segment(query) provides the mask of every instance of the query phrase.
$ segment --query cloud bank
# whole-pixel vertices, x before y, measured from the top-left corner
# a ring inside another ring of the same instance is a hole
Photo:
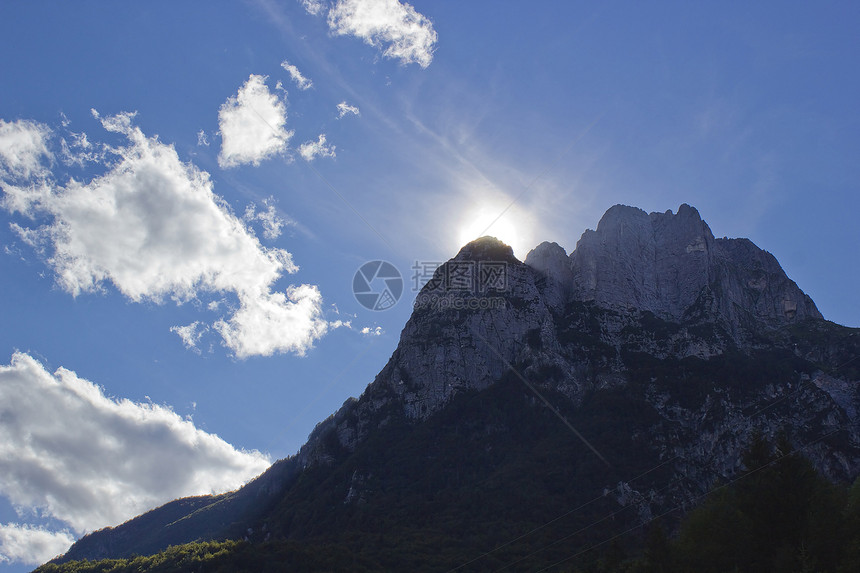
[[[167,407],[106,397],[100,387],[61,367],[52,374],[29,354],[15,352],[9,365],[0,365],[0,492],[17,506],[34,508],[65,523],[79,534],[122,522],[145,511],[179,497],[222,492],[237,488],[269,467],[270,459],[256,451],[239,451],[219,437],[200,430]],[[12,524],[0,527],[1,553],[8,558],[35,562],[67,549],[71,534]]]
[[[289,140],[294,133],[285,129],[287,117],[285,103],[275,95],[271,93],[265,83],[267,76],[251,74],[245,84],[221,106],[218,116],[222,144],[218,159],[219,165],[223,168],[230,168],[245,164],[259,165],[262,161],[286,150]]]
[[[44,253],[60,287],[73,295],[104,290],[106,283],[111,283],[124,295],[134,302],[172,300],[180,304],[206,293],[235,293],[239,305],[233,316],[220,318],[212,327],[224,337],[224,344],[239,358],[285,352],[303,354],[329,327],[322,316],[320,292],[312,285],[293,286],[285,293],[271,292],[272,284],[284,274],[297,271],[289,251],[265,247],[214,191],[208,174],[189,163],[181,162],[173,146],[162,143],[155,137],[147,137],[132,122],[134,114],[126,113],[100,119],[105,129],[125,135],[129,143],[113,150],[118,159],[105,174],[85,183],[71,180],[63,187],[46,177],[26,185],[5,184],[2,206],[44,224],[32,228],[12,224],[22,239]],[[266,236],[275,237],[283,223],[270,210],[260,215]],[[186,343],[194,337],[183,336]]]
[[[7,562],[19,562],[29,564],[41,564],[65,552],[75,540],[74,536],[67,531],[52,531],[46,528],[20,524],[11,523],[7,524],[0,524],[0,564]]]

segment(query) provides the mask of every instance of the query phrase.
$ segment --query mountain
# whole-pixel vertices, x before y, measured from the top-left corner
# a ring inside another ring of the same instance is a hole
[[[359,398],[347,400],[335,414],[317,426],[297,455],[275,463],[267,472],[234,493],[177,500],[119,526],[82,537],[58,562],[156,553],[170,546],[199,540],[246,539],[258,552],[285,551],[283,543],[301,542],[301,547],[337,547],[373,570],[536,570],[601,547],[626,532],[633,540],[654,517],[674,524],[716,484],[730,482],[746,471],[741,454],[755,436],[784,437],[832,482],[850,482],[860,471],[860,331],[826,321],[808,296],[786,276],[774,256],[745,239],[716,239],[694,208],[683,204],[676,213],[651,213],[618,204],[607,211],[595,230],[585,231],[570,256],[556,243],[541,243],[522,262],[500,241],[486,236],[464,246],[422,289],[392,357]]]

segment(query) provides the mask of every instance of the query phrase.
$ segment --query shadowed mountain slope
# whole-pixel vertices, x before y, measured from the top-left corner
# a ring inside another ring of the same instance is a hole
[[[317,426],[302,449],[235,493],[175,501],[117,527],[95,532],[79,540],[59,562],[147,554],[190,541],[243,539],[260,548],[297,541],[320,548],[333,544],[378,570],[439,571],[463,565],[462,570],[536,570],[651,521],[657,515],[673,524],[717,482],[731,480],[744,470],[741,454],[755,431],[772,438],[781,432],[831,481],[850,481],[860,472],[860,331],[825,321],[813,303],[783,271],[774,257],[745,239],[716,239],[694,208],[682,204],[677,213],[650,213],[622,205],[609,209],[594,231],[587,229],[570,256],[555,243],[541,243],[520,263],[505,244],[487,236],[467,245],[424,285],[391,359],[359,398],[347,400],[339,411]]]

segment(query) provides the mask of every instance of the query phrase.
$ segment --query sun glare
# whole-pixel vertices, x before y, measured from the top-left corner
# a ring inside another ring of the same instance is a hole
[[[503,207],[493,209],[485,206],[478,209],[468,217],[461,222],[458,237],[458,246],[461,247],[467,243],[483,236],[492,236],[509,245],[513,248],[515,255],[520,256],[522,235],[521,230],[515,222],[510,210],[500,217]]]

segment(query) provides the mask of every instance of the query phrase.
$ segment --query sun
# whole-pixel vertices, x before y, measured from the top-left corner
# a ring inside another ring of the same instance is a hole
[[[515,221],[513,213],[509,210],[503,213],[504,207],[493,207],[485,205],[477,208],[460,222],[458,234],[458,243],[460,247],[482,236],[493,236],[513,248],[515,254],[519,255],[519,250],[524,247],[521,243],[523,235],[521,226]]]

